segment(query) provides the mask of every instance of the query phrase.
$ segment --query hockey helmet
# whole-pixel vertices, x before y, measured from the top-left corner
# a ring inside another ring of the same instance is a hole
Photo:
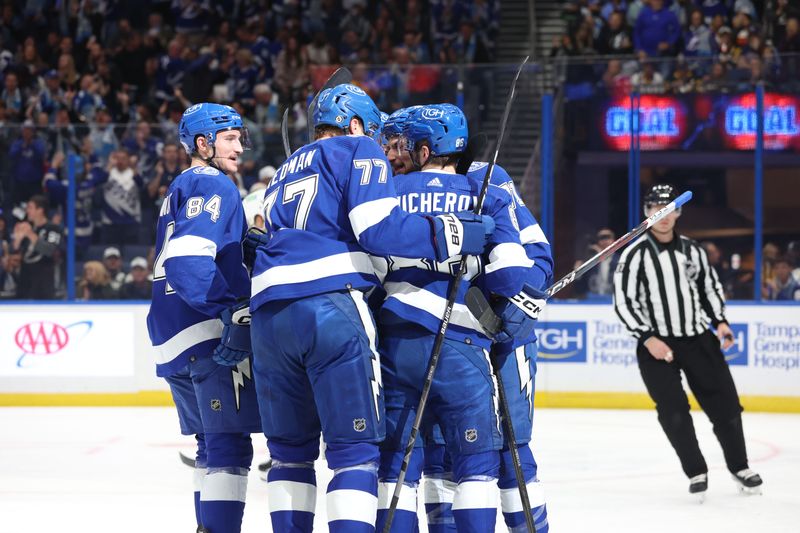
[[[643,209],[646,215],[648,209],[654,206],[661,205],[667,205],[676,199],[677,195],[673,187],[668,184],[659,184],[653,186],[647,193],[644,198],[643,205]]]
[[[198,135],[205,136],[209,145],[213,147],[217,132],[237,129],[241,131],[241,142],[243,149],[248,150],[251,146],[248,133],[244,126],[242,118],[236,110],[230,106],[213,103],[200,103],[187,108],[183,114],[179,126],[179,135],[180,141],[187,153],[191,155],[196,149],[195,140]]]
[[[332,88],[323,90],[320,94],[316,108],[312,117],[312,123],[315,128],[323,125],[327,125],[346,129],[353,117],[361,120],[366,134],[377,141],[382,127],[381,113],[369,95],[360,88],[351,84],[341,84]]]
[[[410,114],[423,106],[417,105],[399,109],[390,115],[383,125],[382,134],[385,139],[402,134],[404,126]]]
[[[413,150],[419,141],[429,141],[432,156],[443,156],[463,152],[466,148],[468,136],[468,127],[466,117],[459,108],[451,104],[437,104],[423,106],[411,112],[407,118],[403,131],[407,149]]]

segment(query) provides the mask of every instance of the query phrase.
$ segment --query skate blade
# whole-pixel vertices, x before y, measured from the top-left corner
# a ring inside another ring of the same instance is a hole
[[[705,502],[706,498],[706,493],[705,491],[697,493],[693,494],[693,495],[696,499],[697,503],[702,504]]]
[[[759,495],[763,495],[762,486],[750,487],[745,487],[740,485],[739,490],[740,494],[747,496]]]

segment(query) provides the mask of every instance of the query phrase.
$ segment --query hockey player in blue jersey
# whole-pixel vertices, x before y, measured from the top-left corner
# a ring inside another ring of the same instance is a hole
[[[244,246],[254,254],[251,301],[254,366],[262,420],[274,466],[268,471],[268,492],[272,525],[274,531],[311,531],[315,509],[316,479],[313,463],[318,456],[320,433],[325,440],[327,465],[335,472],[326,496],[330,531],[373,532],[377,507],[378,444],[385,438],[385,419],[374,324],[363,293],[380,283],[368,254],[419,257],[442,261],[460,253],[481,253],[494,226],[492,219],[467,213],[442,216],[407,215],[400,208],[388,162],[374,138],[380,133],[380,113],[370,98],[359,88],[345,83],[322,92],[312,118],[316,140],[295,152],[278,170],[265,194],[266,235],[249,235]]]
[[[500,354],[501,372],[513,423],[524,474],[527,481],[533,514],[538,532],[547,532],[547,516],[543,491],[537,477],[537,466],[529,446],[532,430],[534,381],[536,370],[536,335],[532,333],[525,338],[508,341],[494,348]],[[428,522],[428,528],[431,533],[441,533],[455,530],[452,506],[456,485],[452,480],[452,464],[446,452],[440,428],[435,427],[427,432],[424,456],[424,500]],[[520,229],[520,239],[533,266],[528,272],[528,284],[543,289],[551,281],[553,264],[549,244],[537,221],[520,197],[510,176],[500,165],[494,165],[490,183],[507,190],[511,195],[515,217]],[[501,503],[505,521],[511,532],[524,526],[524,516],[507,441],[504,441],[500,473]],[[383,141],[387,156],[396,174],[406,174],[414,168],[408,151],[397,149],[408,116],[418,105],[395,111],[384,124]],[[476,161],[469,168],[468,177],[477,183],[482,183],[488,164]],[[501,312],[514,312],[513,309],[500,309]]]
[[[492,343],[463,303],[469,283],[463,282],[459,290],[423,421],[423,435],[438,422],[453,461],[454,480],[458,483],[452,507],[459,532],[494,532],[496,510],[492,501],[493,490],[499,474],[502,439],[497,411],[496,387],[486,351]],[[425,369],[444,312],[447,292],[457,261],[435,262],[390,257],[388,272],[383,285],[387,295],[380,313],[380,352],[386,396],[387,438],[382,447],[378,530],[383,526],[424,381]],[[401,205],[408,212],[434,215],[473,208],[481,186],[454,171],[466,145],[468,134],[466,119],[459,109],[449,104],[423,106],[413,111],[405,122],[401,143],[409,150],[414,165],[422,170],[395,179]],[[519,293],[531,262],[525,255],[513,217],[511,198],[506,190],[490,186],[483,208],[497,223],[486,254],[469,260],[466,281],[482,273],[488,290],[503,297]],[[395,531],[412,531],[416,529],[416,488],[422,472],[421,440],[411,462],[393,525]]]
[[[177,407],[182,434],[196,434],[198,445],[195,476],[195,504],[198,532],[237,533],[241,528],[247,485],[247,476],[253,453],[250,434],[261,431],[255,388],[252,379],[248,300],[249,294],[249,275],[243,263],[241,242],[247,229],[239,191],[227,175],[236,172],[240,155],[248,146],[247,132],[238,113],[229,106],[204,103],[189,107],[183,114],[179,127],[180,141],[192,158],[191,166],[177,177],[170,186],[158,218],[152,301],[147,323],[157,362],[157,374],[167,380]]]

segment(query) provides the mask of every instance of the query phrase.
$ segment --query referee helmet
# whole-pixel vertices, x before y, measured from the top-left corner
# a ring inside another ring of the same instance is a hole
[[[674,201],[677,197],[674,187],[668,184],[658,184],[651,188],[644,197],[643,208],[646,217],[647,216],[647,212],[651,207],[659,205],[666,205]],[[679,208],[677,211],[680,212]]]

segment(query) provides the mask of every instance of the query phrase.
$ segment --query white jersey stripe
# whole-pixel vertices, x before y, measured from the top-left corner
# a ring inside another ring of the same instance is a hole
[[[435,478],[425,476],[424,481],[424,504],[431,504],[448,503],[452,504],[457,484],[449,479]]]
[[[222,336],[223,324],[220,319],[211,319],[194,324],[182,330],[177,334],[162,344],[154,346],[156,364],[162,364],[167,363],[188,349],[200,343],[214,339],[218,339]]]
[[[167,242],[166,259],[177,257],[190,256],[205,256],[216,257],[217,247],[214,241],[201,237],[193,235],[187,235],[172,239]]]
[[[278,481],[270,481],[267,485],[269,512],[292,511],[314,513],[316,504],[317,490],[317,486],[307,483],[285,480],[280,480]]]
[[[357,240],[362,233],[371,227],[379,223],[387,217],[395,207],[399,207],[399,200],[395,197],[384,198],[363,203],[355,207],[349,212],[348,217],[354,234]]]
[[[386,299],[393,298],[410,307],[419,309],[440,319],[443,315],[448,300],[434,293],[405,282],[388,282],[383,286],[388,295]],[[452,311],[450,320],[451,324],[481,332],[483,331],[482,327],[469,310],[465,304],[455,304]]]
[[[550,244],[549,243],[544,233],[539,224],[535,224],[520,230],[520,240],[522,245],[540,243]]]
[[[494,247],[489,255],[489,262],[485,267],[485,273],[489,274],[505,268],[517,267],[528,268],[532,267],[534,263],[527,255],[524,249],[521,245],[514,243],[501,243]]]
[[[301,283],[322,279],[338,275],[354,273],[375,274],[369,255],[363,252],[350,252],[326,256],[309,262],[297,264],[276,266],[252,278],[252,292],[253,296],[273,286]]]
[[[524,508],[521,500],[518,487],[516,487],[500,490],[501,503],[502,509],[504,513],[513,513],[522,512]],[[530,503],[532,509],[541,506],[545,504],[545,498],[544,489],[542,483],[537,481],[533,481],[526,484]]]

